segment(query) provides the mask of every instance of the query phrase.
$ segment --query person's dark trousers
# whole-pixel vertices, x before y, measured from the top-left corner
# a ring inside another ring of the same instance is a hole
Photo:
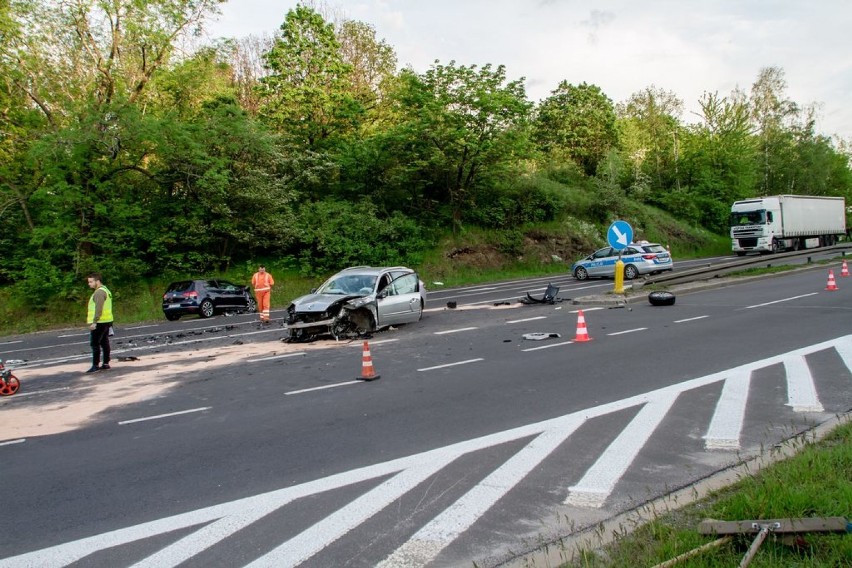
[[[107,323],[97,323],[95,329],[90,331],[90,343],[92,350],[92,364],[93,368],[99,367],[101,362],[101,354],[103,354],[103,363],[107,365],[110,361],[110,354],[109,331],[112,322]]]

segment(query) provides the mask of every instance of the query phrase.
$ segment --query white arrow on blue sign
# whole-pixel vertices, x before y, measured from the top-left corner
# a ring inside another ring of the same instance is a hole
[[[607,232],[607,237],[609,245],[615,249],[620,251],[627,247],[633,240],[633,229],[626,221],[618,220],[611,224]]]

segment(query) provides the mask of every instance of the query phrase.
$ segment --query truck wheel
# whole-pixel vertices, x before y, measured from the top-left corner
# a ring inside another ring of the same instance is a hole
[[[772,244],[772,253],[774,254],[782,252],[784,250],[780,243],[777,239],[773,239]]]
[[[648,299],[651,305],[658,306],[670,306],[675,304],[676,297],[673,293],[666,291],[654,291],[649,294]]]

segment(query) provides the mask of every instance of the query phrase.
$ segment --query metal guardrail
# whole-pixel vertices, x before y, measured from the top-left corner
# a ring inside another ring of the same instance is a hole
[[[817,253],[823,253],[835,251],[840,251],[842,256],[846,256],[846,251],[852,249],[852,242],[844,242],[833,246],[781,253],[748,257],[708,266],[681,271],[675,271],[650,277],[644,281],[642,285],[657,284],[673,284],[720,277],[731,273],[738,272],[750,267],[777,264],[772,262],[787,259],[810,257]]]

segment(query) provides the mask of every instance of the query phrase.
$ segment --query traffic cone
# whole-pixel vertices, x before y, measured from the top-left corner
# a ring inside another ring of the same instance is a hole
[[[842,263],[842,267],[840,276],[843,277],[847,277],[850,275],[848,270],[847,261],[844,259]]]
[[[367,381],[377,380],[381,377],[375,373],[368,343],[365,339],[363,343],[362,362],[362,375],[356,379]]]
[[[586,326],[584,315],[582,310],[578,310],[578,316],[576,333],[575,342],[586,342],[591,340],[588,334]]]
[[[825,290],[828,291],[834,291],[838,290],[833,272],[833,270],[829,269],[828,281]]]

